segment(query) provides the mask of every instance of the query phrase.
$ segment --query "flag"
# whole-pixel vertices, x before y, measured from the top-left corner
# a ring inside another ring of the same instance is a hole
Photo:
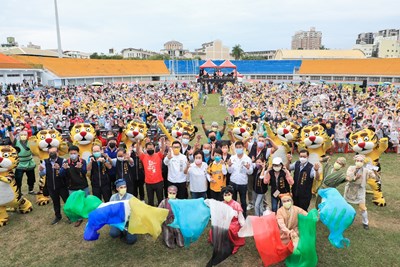
[[[67,217],[73,222],[77,221],[83,218],[88,218],[89,213],[97,208],[102,202],[100,199],[95,196],[90,195],[86,197],[86,192],[79,190],[72,193],[68,198],[64,206],[64,211]]]

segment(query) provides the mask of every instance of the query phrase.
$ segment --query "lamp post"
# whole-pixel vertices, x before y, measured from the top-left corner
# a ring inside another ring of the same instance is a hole
[[[61,45],[61,38],[60,33],[59,22],[58,13],[57,0],[54,0],[55,11],[56,23],[57,36],[58,50],[58,56],[59,58],[63,57]]]

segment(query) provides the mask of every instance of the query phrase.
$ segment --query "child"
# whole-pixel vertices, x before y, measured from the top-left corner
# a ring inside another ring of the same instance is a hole
[[[225,163],[222,159],[222,151],[220,148],[216,148],[214,152],[214,160],[210,165],[208,168],[208,172],[210,175],[210,197],[216,200],[222,201],[221,189],[225,187],[226,185],[226,180],[227,168]]]

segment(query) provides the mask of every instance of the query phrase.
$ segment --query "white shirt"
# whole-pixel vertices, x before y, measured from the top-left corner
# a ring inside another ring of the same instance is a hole
[[[248,175],[251,175],[253,172],[253,168],[251,159],[246,155],[243,155],[241,159],[239,159],[237,155],[233,155],[230,159],[232,163],[232,165],[228,167],[228,172],[231,173],[230,181],[238,185],[247,185],[248,181]],[[244,166],[248,164],[250,164],[249,170]]]
[[[194,163],[190,164],[190,167],[188,171],[188,180],[190,184],[190,191],[193,192],[206,192],[207,190],[207,182],[210,178],[208,173],[207,172],[208,165],[204,162],[201,163],[203,164],[199,167]]]
[[[173,155],[171,159],[168,159],[168,157],[165,157],[163,162],[168,168],[168,180],[172,183],[181,183],[186,182],[186,176],[184,173],[184,171],[187,165],[187,160],[186,156],[180,153],[179,155]]]

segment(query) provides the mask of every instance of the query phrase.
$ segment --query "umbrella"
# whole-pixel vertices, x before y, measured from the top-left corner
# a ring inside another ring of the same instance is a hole
[[[95,86],[103,86],[103,83],[99,82],[94,82],[90,85]]]

